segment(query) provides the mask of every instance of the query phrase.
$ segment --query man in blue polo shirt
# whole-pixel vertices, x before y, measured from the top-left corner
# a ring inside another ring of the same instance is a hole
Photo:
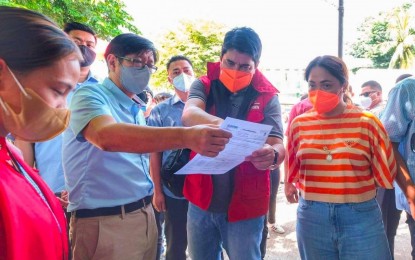
[[[65,190],[65,183],[62,165],[62,157],[61,153],[62,149],[62,135],[59,135],[51,140],[43,142],[31,143],[16,139],[15,144],[22,150],[25,161],[30,165],[36,166],[42,178],[56,195],[57,197],[61,197],[61,192]],[[64,30],[68,35],[79,47],[83,56],[84,61],[81,64],[81,70],[80,77],[76,86],[76,90],[84,84],[91,84],[98,83],[98,81],[92,74],[90,68],[95,59],[95,49],[97,42],[96,34],[91,28],[86,25],[76,22],[69,22],[64,25]],[[73,92],[70,92],[67,97],[67,104],[70,103]],[[66,206],[67,201],[62,200],[63,205]],[[66,197],[65,192],[64,193],[63,197]]]
[[[165,212],[165,233],[167,245],[166,255],[166,259],[186,260],[187,237],[186,232],[188,201],[182,196],[174,195],[162,182],[160,172],[161,167],[166,161],[172,151],[168,151],[151,153],[150,166],[151,175],[155,185],[153,204],[156,210],[161,213]],[[178,55],[170,58],[167,64],[168,81],[174,86],[175,94],[174,96],[159,104],[151,111],[148,121],[148,125],[160,127],[182,126],[181,118],[191,84],[195,79],[191,61],[186,56]]]
[[[223,150],[231,135],[220,129],[208,126],[184,127],[176,128],[172,127],[162,128],[145,126],[144,115],[133,98],[148,86],[150,75],[156,71],[157,52],[152,42],[135,34],[127,33],[115,37],[109,44],[105,52],[109,75],[102,84],[86,85],[75,92],[70,107],[72,113],[69,127],[64,136],[63,164],[69,195],[69,203],[68,210],[72,212],[70,234],[72,241],[74,259],[154,259],[156,255],[157,232],[153,209],[149,204],[153,193],[153,184],[149,174],[149,163],[147,153],[187,147],[202,155],[215,156]]]
[[[388,101],[381,115],[381,120],[392,142],[398,170],[396,181],[400,186],[395,186],[395,197],[397,209],[406,211],[408,225],[411,237],[412,253],[411,251],[412,259],[415,259],[415,187],[414,183],[415,177],[415,77],[410,77],[398,82],[396,86],[389,92]],[[394,240],[394,235],[389,241],[391,245],[391,252],[393,256]]]

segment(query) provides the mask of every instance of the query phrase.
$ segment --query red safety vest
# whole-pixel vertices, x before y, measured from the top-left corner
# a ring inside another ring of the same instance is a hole
[[[228,221],[233,222],[258,217],[267,214],[270,195],[270,187],[269,170],[259,170],[250,162],[244,162],[236,168],[234,176],[234,183],[233,192],[228,211]],[[202,209],[206,211],[209,207],[213,193],[213,185],[211,175],[201,174],[191,174],[186,177],[183,193],[185,198]],[[273,96],[279,92],[257,69],[251,82],[253,86],[260,94],[252,104],[247,115],[247,121],[258,123],[262,122],[264,118],[264,109]],[[218,79],[220,71],[219,63],[208,63],[208,71],[207,75],[199,78],[205,86],[206,93],[209,94],[212,80]],[[214,114],[214,107],[209,113]]]
[[[68,243],[66,227],[66,219],[62,208],[57,198],[34,170],[26,164],[18,153],[16,148],[6,142],[4,138],[0,138],[0,259],[15,260],[37,259],[54,260],[68,259]],[[11,159],[7,151],[6,145],[14,157],[38,186],[48,203],[46,204],[38,193],[22,174],[16,171],[11,165]]]

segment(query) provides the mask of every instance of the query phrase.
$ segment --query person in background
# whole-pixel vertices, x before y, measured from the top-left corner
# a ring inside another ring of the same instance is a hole
[[[412,74],[406,73],[404,74],[400,74],[402,75],[398,76],[395,83],[397,83],[403,80],[404,79],[409,78],[407,77],[411,77],[414,75]]]
[[[275,232],[279,234],[284,234],[285,232],[284,228],[276,223],[276,202],[277,196],[280,180],[280,168],[271,171],[270,175],[271,185],[271,191],[270,198],[269,211],[267,216],[268,228],[274,232]]]
[[[377,81],[371,80],[362,84],[361,88],[360,101],[361,106],[365,109],[371,112],[377,116],[379,118],[380,113],[382,112],[385,106],[385,103],[383,102],[382,91],[382,87]]]
[[[16,148],[5,141],[5,136],[10,133],[18,140],[33,142],[44,141],[54,137],[62,132],[66,127],[69,120],[69,112],[66,108],[66,96],[74,89],[80,74],[80,63],[82,56],[76,44],[52,21],[42,14],[25,9],[0,6],[0,159],[0,259],[24,260],[29,259],[68,259],[68,244],[65,217],[61,205],[47,185],[32,167],[25,162]]]
[[[188,202],[185,198],[175,195],[162,183],[160,169],[172,151],[168,151],[151,153],[150,158],[150,173],[155,186],[154,190],[153,205],[157,211],[164,214],[165,226],[164,230],[167,244],[166,256],[166,260],[186,260],[187,239],[186,228],[187,220]],[[174,86],[175,91],[175,95],[171,98],[153,108],[148,121],[149,126],[161,127],[182,126],[181,118],[191,83],[195,80],[191,61],[186,56],[178,55],[170,58],[167,64],[168,81]]]
[[[262,43],[257,33],[249,27],[239,27],[226,33],[222,47],[220,62],[207,64],[207,75],[193,82],[183,113],[182,122],[185,126],[192,126],[200,124],[210,124],[219,126],[227,116],[256,123],[271,125],[272,130],[263,147],[247,157],[245,161],[227,173],[219,175],[192,174],[186,176],[184,194],[189,203],[187,228],[190,258],[195,259],[221,259],[222,245],[230,259],[261,259],[260,245],[265,217],[268,211],[270,188],[269,174],[271,169],[275,169],[283,161],[285,154],[281,116],[281,110],[276,89],[263,75],[258,69],[262,48]]]
[[[405,210],[407,214],[407,218],[406,222],[409,228],[411,239],[412,250],[411,254],[413,259],[415,259],[415,198],[415,186],[413,182],[415,178],[415,122],[414,118],[415,112],[415,79],[410,76],[401,76],[396,80],[397,84],[389,93],[388,100],[386,105],[381,115],[381,120],[392,142],[398,168],[398,173],[396,179],[398,186],[395,185],[395,194],[385,193],[383,198],[387,214],[387,228],[385,222],[385,230],[387,231],[389,243],[391,247],[391,251],[393,254],[394,244],[394,240],[399,222],[401,210]]]
[[[22,151],[25,160],[30,166],[35,166],[41,176],[49,186],[58,198],[60,198],[62,204],[66,209],[67,203],[67,193],[65,190],[65,183],[62,165],[62,135],[58,135],[58,136],[48,141],[32,143],[17,139],[14,144]],[[82,53],[83,59],[81,63],[80,74],[76,88],[77,89],[84,84],[96,83],[99,81],[91,74],[90,67],[96,58],[95,49],[97,41],[96,35],[92,29],[86,25],[75,22],[65,23],[64,31],[77,45]],[[67,97],[67,104],[69,104],[74,91],[71,91]],[[69,222],[69,213],[67,216]]]
[[[96,33],[88,26],[84,24],[76,22],[69,22],[65,24],[63,29],[78,46],[80,49],[84,60],[81,64],[81,74],[78,83],[97,82],[99,81],[93,77],[90,67],[94,63],[96,56],[95,47],[96,49],[97,41]]]
[[[267,246],[267,239],[271,238],[270,230],[278,234],[284,234],[285,232],[284,228],[276,223],[276,202],[280,179],[280,168],[278,167],[270,172],[270,193],[269,208],[268,212],[265,216],[264,221],[264,226],[262,234],[262,239],[260,245],[261,255],[261,259],[265,259],[266,252]]]
[[[395,195],[395,189],[385,189],[381,187],[377,187],[377,192],[376,199],[380,207],[382,214],[382,218],[388,242],[392,257],[394,256],[394,241],[399,223],[401,214],[402,211],[396,208]],[[374,112],[377,117],[379,118],[386,104],[383,104],[382,99],[382,89],[379,83],[375,81],[368,81],[362,85],[361,102],[362,106],[366,106],[368,111]],[[377,94],[373,95],[370,91],[379,91],[380,88],[380,99]],[[396,83],[403,79],[406,76],[401,76],[396,79]],[[363,87],[365,90],[366,95],[363,95]],[[371,105],[375,102],[375,106]],[[403,74],[406,75],[411,75],[409,74]]]
[[[309,85],[309,97],[314,109],[295,117],[289,129],[287,146],[289,173],[288,182],[299,186],[301,194],[300,198],[295,190],[285,190],[288,202],[299,202],[296,227],[298,248],[302,259],[391,259],[386,236],[383,226],[379,207],[375,199],[377,186],[391,189],[397,169],[391,142],[381,123],[373,114],[365,112],[351,104],[346,103],[344,97],[348,84],[348,69],[342,60],[333,56],[318,56],[309,63],[305,71],[305,79]]]
[[[163,246],[164,241],[162,229],[163,229],[164,217],[164,213],[162,212],[158,212],[156,209],[155,214],[156,219],[158,234],[158,243],[156,260],[160,259],[162,253],[165,252],[164,245]],[[167,99],[171,98],[173,96],[169,93],[165,92],[161,92],[161,93],[156,94],[153,99],[154,104],[156,105],[162,102]],[[147,118],[147,122],[148,120],[150,118]]]
[[[154,99],[154,95],[152,90],[149,89],[145,91],[146,96],[147,96],[145,109],[144,114],[144,115],[147,121],[152,110],[156,104]]]
[[[66,184],[69,194],[69,204],[68,209],[71,213],[70,232],[74,259],[155,259],[157,248],[157,231],[153,208],[150,204],[154,188],[149,173],[148,153],[188,147],[206,156],[214,157],[223,149],[231,136],[229,132],[213,127],[200,125],[195,127],[146,127],[144,115],[134,98],[147,88],[151,76],[156,70],[157,52],[152,42],[147,39],[132,33],[117,35],[108,45],[104,55],[107,63],[109,74],[102,84],[87,84],[75,91],[70,107],[72,115],[69,127],[64,135],[63,164]]]

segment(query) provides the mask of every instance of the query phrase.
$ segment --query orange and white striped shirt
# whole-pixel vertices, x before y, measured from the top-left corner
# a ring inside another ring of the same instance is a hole
[[[387,134],[380,121],[372,114],[349,104],[343,114],[333,117],[324,117],[318,114],[314,109],[294,119],[289,130],[288,139],[288,150],[289,182],[298,183],[302,197],[307,200],[335,203],[341,203],[362,202],[374,198],[376,193],[376,186],[392,189],[397,169],[391,143]]]

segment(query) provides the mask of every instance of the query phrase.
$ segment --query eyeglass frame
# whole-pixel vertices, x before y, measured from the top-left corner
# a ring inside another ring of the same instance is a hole
[[[130,62],[133,63],[133,66],[139,69],[143,69],[145,66],[149,70],[151,74],[155,73],[158,69],[158,67],[154,65],[150,65],[144,64],[141,60],[133,58],[123,57],[119,56],[115,56],[119,59],[125,60]],[[140,66],[136,66],[137,63],[141,64]]]
[[[371,94],[377,92],[376,89],[375,91],[371,91],[363,93],[362,92],[359,96],[369,97]]]

